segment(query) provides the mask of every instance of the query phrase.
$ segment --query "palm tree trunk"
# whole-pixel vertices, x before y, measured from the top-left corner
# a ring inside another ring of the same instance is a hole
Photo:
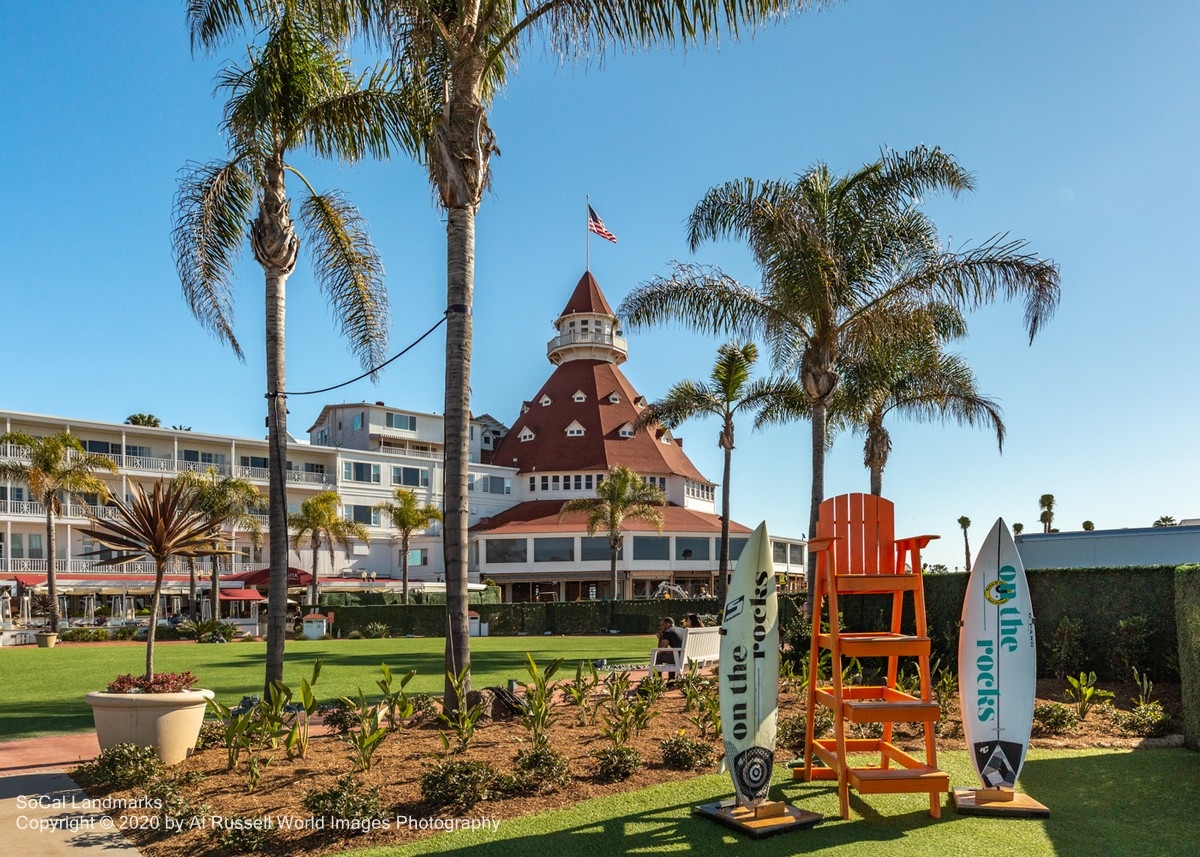
[[[45,507],[47,534],[46,540],[47,550],[47,577],[48,597],[50,602],[48,614],[49,626],[47,630],[51,633],[58,633],[60,618],[58,606],[58,600],[56,574],[56,536],[54,514],[53,510],[54,496],[50,495],[42,499]]]
[[[970,573],[971,569],[971,554],[969,546],[969,541],[967,528],[963,527],[964,538],[965,560],[965,568],[967,573]]]
[[[290,218],[284,178],[283,141],[276,138],[276,151],[267,161],[260,210],[251,230],[251,243],[256,259],[264,269],[265,279],[266,372],[268,411],[269,526],[270,572],[268,595],[267,651],[264,699],[273,681],[282,680],[286,621],[288,551],[286,481],[287,443],[285,360],[286,282],[295,265],[300,244]]]
[[[614,601],[619,600],[618,591],[619,584],[617,567],[618,563],[619,542],[610,537],[610,599]]]
[[[724,455],[722,494],[721,533],[719,551],[718,574],[715,591],[718,604],[724,605],[727,588],[727,581],[730,562],[729,551],[730,493],[731,460],[732,452],[731,446],[725,446]],[[727,431],[731,432],[731,426]]]
[[[159,614],[159,605],[165,568],[165,561],[156,557],[155,562],[155,569],[156,575],[150,612],[149,627],[147,632],[146,655],[145,663],[146,667],[145,677],[148,681],[152,679],[154,674],[154,651],[157,625]]]
[[[189,575],[189,618],[193,621],[197,620],[195,607],[197,598],[197,578],[194,557],[187,557],[187,563]]]
[[[317,602],[317,579],[319,560],[319,544],[315,538],[312,545],[312,580],[310,584],[310,591],[309,596],[310,606],[315,607]]]
[[[212,588],[210,601],[211,603],[211,619],[215,621],[220,621],[219,593],[219,578],[220,558],[215,556],[209,559],[212,563],[211,574],[211,582]],[[193,615],[195,616],[195,608],[193,608]]]
[[[447,627],[445,665],[447,673],[460,674],[470,666],[467,583],[468,579],[468,499],[467,495],[468,423],[470,416],[470,376],[473,334],[471,310],[473,295],[475,228],[475,210],[473,206],[449,207],[447,230],[448,255],[447,324],[445,370],[445,465],[443,546],[446,578]],[[458,699],[448,675],[445,685],[444,702],[447,711],[457,710]],[[470,690],[469,671],[462,686],[463,694]]]
[[[826,415],[826,404],[824,399],[812,402],[812,477],[810,515],[808,535],[810,539],[816,538],[819,516],[819,508],[824,499],[824,482]],[[809,551],[807,558],[807,567],[806,572],[807,582],[806,605],[811,613],[815,583],[815,565],[813,552]]]
[[[409,605],[409,555],[410,536],[406,533],[401,536],[401,555],[402,577],[402,605]]]

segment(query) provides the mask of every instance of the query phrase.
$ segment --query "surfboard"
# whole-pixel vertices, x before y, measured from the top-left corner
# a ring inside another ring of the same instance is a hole
[[[977,773],[986,789],[1012,788],[1020,774],[1030,739],[1036,688],[1036,647],[1033,611],[1024,569],[1011,534],[1003,519],[998,519],[979,549],[969,579],[963,608],[959,644],[959,694],[965,738]]]
[[[731,773],[738,805],[754,808],[766,801],[774,765],[779,674],[778,608],[772,548],[764,521],[745,544],[734,570],[727,595],[721,628],[719,690],[726,767]]]

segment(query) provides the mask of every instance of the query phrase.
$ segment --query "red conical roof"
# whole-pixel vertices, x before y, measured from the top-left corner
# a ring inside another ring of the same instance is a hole
[[[616,317],[614,312],[604,296],[597,282],[589,271],[584,273],[574,290],[560,316],[578,313],[596,313]]]

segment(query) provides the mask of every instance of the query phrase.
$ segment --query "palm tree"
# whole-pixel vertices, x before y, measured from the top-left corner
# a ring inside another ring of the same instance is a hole
[[[1048,533],[1052,532],[1052,526],[1054,515],[1055,497],[1051,494],[1043,494],[1039,499],[1039,506],[1042,510],[1039,516],[1039,520],[1043,525],[1043,532]]]
[[[667,44],[696,44],[723,36],[736,39],[741,26],[757,27],[793,11],[824,4],[823,0],[758,0],[734,3],[720,0],[534,0],[520,3],[465,0],[432,3],[403,0],[323,0],[310,3],[334,31],[356,24],[389,45],[405,82],[410,115],[424,130],[417,144],[427,163],[437,200],[447,215],[447,306],[444,482],[445,486],[443,543],[447,591],[446,671],[467,673],[462,692],[469,692],[470,642],[468,632],[468,442],[476,215],[490,181],[490,158],[499,151],[488,118],[491,103],[525,50],[547,50],[560,57],[582,60],[598,57],[611,47],[632,49]],[[256,23],[279,4],[257,0],[208,0],[189,4],[193,42],[208,46],[219,42],[233,29]],[[444,697],[451,711],[456,707],[457,693],[448,677]]]
[[[161,427],[161,421],[157,416],[147,413],[137,413],[129,416],[125,419],[125,424],[130,425],[144,427]]]
[[[398,488],[393,492],[394,501],[377,504],[374,508],[388,515],[392,525],[398,531],[401,547],[402,589],[402,604],[409,604],[409,554],[412,536],[415,531],[427,529],[434,521],[441,521],[443,517],[442,512],[436,506],[420,503],[415,493],[411,489]]]
[[[759,352],[753,343],[721,345],[708,382],[684,380],[669,389],[664,398],[651,404],[638,417],[638,428],[659,424],[673,430],[687,420],[697,416],[716,416],[720,421],[718,444],[724,454],[722,489],[721,531],[717,579],[715,595],[719,603],[724,603],[729,564],[730,485],[732,452],[735,447],[734,416],[740,411],[752,413],[761,408],[774,392],[771,382],[763,381],[752,383],[750,377]]]
[[[617,564],[622,544],[624,520],[628,518],[648,522],[661,532],[664,518],[658,507],[666,505],[667,500],[663,491],[626,467],[618,465],[611,468],[607,475],[601,478],[594,498],[579,497],[568,500],[557,515],[560,522],[570,512],[585,512],[587,516],[587,532],[590,537],[603,531],[608,538],[610,551],[611,597],[617,600]],[[627,590],[630,580],[628,570],[626,576]],[[624,597],[632,597],[632,593],[627,593]]]
[[[696,330],[764,338],[777,371],[795,373],[810,404],[812,431],[812,483],[809,532],[815,532],[819,508],[823,499],[827,408],[840,380],[842,359],[875,343],[912,338],[914,324],[929,325],[932,314],[916,311],[937,302],[969,309],[1001,296],[1025,298],[1025,322],[1031,339],[1056,308],[1059,292],[1057,267],[1024,251],[1025,243],[998,236],[973,249],[946,251],[933,223],[917,206],[925,194],[944,190],[955,194],[973,188],[973,179],[951,156],[939,150],[920,147],[904,153],[885,151],[879,159],[846,176],[834,177],[827,165],[819,163],[791,182],[742,179],[711,188],[689,217],[688,236],[692,251],[707,240],[729,237],[747,240],[762,275],[762,288],[750,289],[717,269],[676,263],[674,273],[637,287],[618,309],[632,329],[663,321],[678,321]],[[809,562],[810,599],[815,565]]]
[[[63,494],[81,500],[83,494],[95,494],[102,503],[109,499],[109,490],[96,471],[116,473],[118,468],[112,459],[104,455],[88,452],[79,438],[67,430],[45,437],[34,437],[22,432],[7,432],[0,436],[0,445],[9,444],[25,448],[26,454],[21,460],[0,461],[0,479],[24,483],[29,489],[31,498],[39,503],[45,516],[46,529],[47,582],[49,602],[49,631],[57,634],[59,623],[56,571],[57,547],[55,520],[63,512]]]
[[[229,65],[218,78],[218,88],[229,92],[222,129],[228,141],[229,157],[226,161],[189,165],[176,198],[173,246],[184,295],[196,319],[243,356],[233,331],[232,292],[234,258],[247,238],[265,277],[270,564],[266,684],[282,679],[286,613],[287,537],[286,465],[287,443],[284,344],[286,284],[296,264],[301,241],[293,224],[285,179],[290,171],[304,186],[301,221],[318,280],[353,351],[365,368],[377,367],[387,350],[388,308],[382,266],[357,210],[338,192],[318,194],[291,159],[298,150],[351,162],[368,154],[386,157],[395,144],[413,148],[402,98],[393,91],[392,73],[385,67],[357,77],[338,47],[347,33],[330,30],[297,2],[245,2],[263,16],[265,41],[250,48],[246,66]],[[240,5],[215,1],[188,4],[193,44],[211,48],[229,29],[205,29],[213,20],[236,25],[227,7]]]
[[[1024,528],[1023,523],[1015,523],[1012,525],[1013,535],[1019,535],[1023,532]]]
[[[1086,520],[1082,522],[1082,529],[1085,531],[1094,531],[1095,527],[1094,523],[1090,520]]]
[[[148,557],[155,562],[155,581],[146,647],[146,679],[152,679],[154,672],[154,647],[163,577],[170,560],[175,556],[192,557],[229,553],[222,529],[225,521],[200,508],[197,494],[189,487],[178,482],[155,482],[148,496],[140,483],[131,483],[132,498],[128,504],[115,498],[117,518],[102,519],[88,512],[93,527],[80,531],[118,554],[96,563],[102,566],[113,566]]]
[[[366,542],[370,541],[370,535],[364,524],[344,518],[342,500],[336,491],[323,491],[303,501],[299,513],[288,516],[288,526],[293,532],[291,544],[298,557],[303,539],[308,538],[312,553],[312,577],[310,593],[310,604],[317,605],[319,596],[318,577],[318,561],[321,548],[326,547],[333,564],[335,545],[340,545],[344,551],[349,552],[351,538]]]
[[[971,525],[970,517],[962,516],[956,520],[963,532],[964,538],[965,562],[965,569],[968,574],[971,570],[971,557],[968,534],[968,530]]]
[[[1170,527],[1177,526],[1177,523],[1173,516],[1165,515],[1160,517],[1153,523],[1152,527]]]
[[[232,531],[243,529],[249,531],[253,543],[256,547],[261,543],[262,531],[259,516],[264,498],[258,487],[248,480],[238,477],[221,475],[215,467],[209,467],[203,474],[187,470],[177,475],[174,479],[197,493],[197,506],[216,518],[221,518]],[[211,571],[212,615],[213,620],[220,620],[219,591],[219,580],[221,555],[213,555]],[[196,600],[194,558],[188,557],[190,595],[194,620]]]
[[[881,497],[883,473],[892,449],[892,438],[883,424],[890,413],[920,422],[953,420],[960,425],[991,425],[1002,452],[1005,429],[997,402],[979,393],[974,372],[961,355],[945,353],[942,349],[944,341],[966,335],[966,325],[959,311],[952,307],[939,306],[931,308],[937,316],[931,329],[911,339],[875,345],[853,360],[845,361],[842,381],[830,404],[828,417],[834,432],[845,426],[865,434],[863,462],[870,472],[870,493]]]

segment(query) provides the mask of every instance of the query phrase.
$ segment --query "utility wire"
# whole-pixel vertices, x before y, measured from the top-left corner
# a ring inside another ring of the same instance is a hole
[[[303,396],[324,393],[352,384],[381,370],[408,352],[430,335],[446,321],[446,313],[437,322],[413,342],[386,361],[347,381],[321,389],[299,392],[288,391],[277,395],[288,396]],[[454,309],[447,310],[447,314]]]

